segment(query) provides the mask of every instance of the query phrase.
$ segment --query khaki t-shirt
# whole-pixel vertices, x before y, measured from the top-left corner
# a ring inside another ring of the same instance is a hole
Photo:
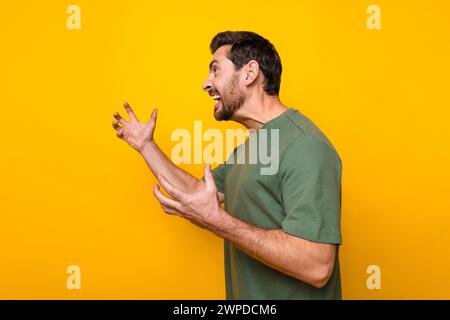
[[[339,155],[331,143],[315,124],[296,109],[291,108],[266,123],[254,134],[234,150],[226,162],[213,170],[213,174],[218,191],[224,193],[224,210],[237,218],[264,229],[281,229],[292,235],[315,242],[341,244],[340,216],[341,206],[341,175],[342,165]],[[235,247],[228,240],[224,241],[226,292],[227,299],[341,299],[341,288],[338,245],[333,274],[324,288],[317,288],[274,269],[256,260]],[[255,155],[254,143],[250,144],[253,138],[262,140],[261,136],[256,135],[264,131],[267,135],[267,156],[278,147],[278,165],[271,164],[272,169],[277,168],[276,172],[267,174],[268,160],[254,162],[249,154]],[[278,135],[278,139],[272,140],[273,135]],[[262,174],[262,168],[266,168],[266,174]]]

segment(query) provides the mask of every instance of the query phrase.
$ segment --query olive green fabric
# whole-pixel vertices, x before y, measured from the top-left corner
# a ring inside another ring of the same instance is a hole
[[[272,147],[278,147],[279,157],[277,173],[270,175],[263,175],[260,168],[269,166],[262,163],[250,164],[248,156],[250,148],[248,139],[235,149],[226,162],[213,169],[213,174],[218,191],[225,193],[224,210],[237,218],[264,229],[281,229],[292,235],[315,242],[338,244],[335,265],[332,276],[324,288],[317,288],[278,271],[260,262],[241,251],[228,241],[224,241],[226,292],[227,299],[341,299],[341,286],[339,264],[339,246],[342,242],[340,227],[341,195],[341,176],[342,166],[340,157],[331,143],[316,125],[296,109],[291,108],[280,115],[264,124],[257,132],[267,131],[269,155]],[[237,163],[236,155],[240,149],[245,156],[246,163]],[[278,135],[278,144],[269,143],[276,130]],[[233,158],[235,163],[229,163]]]

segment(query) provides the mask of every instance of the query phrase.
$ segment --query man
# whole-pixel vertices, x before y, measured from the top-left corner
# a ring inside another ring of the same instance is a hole
[[[236,152],[248,143],[249,139],[235,150],[228,160],[213,171],[206,164],[203,178],[199,180],[174,165],[157,146],[153,138],[157,113],[156,108],[148,122],[139,122],[128,104],[124,104],[131,121],[126,121],[117,112],[113,123],[117,136],[125,140],[141,154],[161,185],[171,197],[164,195],[156,184],[153,191],[165,212],[185,218],[224,239],[227,299],[341,299],[341,289],[338,252],[341,243],[340,222],[341,196],[341,160],[331,143],[314,123],[296,109],[286,107],[278,100],[282,67],[277,51],[269,41],[253,32],[227,32],[218,33],[213,39],[210,46],[213,57],[209,67],[209,75],[202,88],[215,99],[214,116],[218,121],[229,120],[239,122],[250,130],[276,130],[278,135],[279,166],[276,174],[262,175],[260,170],[261,164],[238,163],[231,160]],[[224,201],[224,210],[220,205]]]

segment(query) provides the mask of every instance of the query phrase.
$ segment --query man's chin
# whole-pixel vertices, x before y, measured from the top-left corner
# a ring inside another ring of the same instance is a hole
[[[221,110],[218,110],[214,112],[214,116],[217,121],[226,121],[231,120],[232,115],[230,116],[227,115],[222,112]]]
[[[223,115],[220,111],[221,110],[215,110],[214,112],[214,116],[217,121],[222,121],[224,120]]]
[[[224,117],[224,115],[222,107],[222,103],[219,103],[215,106],[214,111],[214,116],[217,121],[221,121],[225,120]]]
[[[232,111],[231,113],[230,109],[225,106],[224,106],[222,102],[219,102],[214,109],[214,116],[217,121],[227,121],[232,120],[232,119],[234,115],[235,111]]]

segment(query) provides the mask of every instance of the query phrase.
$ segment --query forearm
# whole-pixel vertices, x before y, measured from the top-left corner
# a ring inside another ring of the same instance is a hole
[[[268,230],[260,228],[231,216],[222,209],[222,213],[221,218],[212,231],[217,235],[231,242],[242,251],[263,263],[279,271],[317,287],[322,287],[327,281],[331,272],[329,265],[322,256],[320,250],[317,250],[317,245],[309,241],[289,235],[280,229]]]
[[[181,189],[186,190],[193,191],[197,189],[198,184],[199,180],[187,172],[181,169],[174,164],[164,153],[154,141],[153,141],[146,144],[142,149],[140,153],[146,162],[148,166],[156,178],[160,174],[164,176],[171,184]]]

